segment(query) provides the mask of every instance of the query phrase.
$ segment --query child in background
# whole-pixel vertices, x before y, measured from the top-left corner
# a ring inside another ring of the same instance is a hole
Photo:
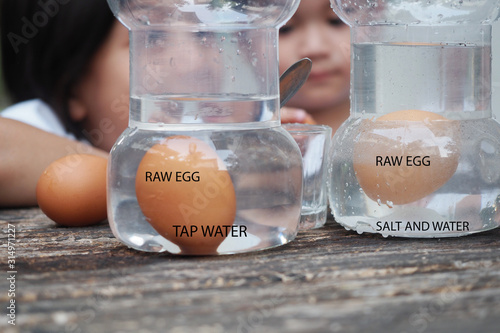
[[[63,4],[56,1],[22,1],[0,0],[0,19],[2,35],[2,62],[6,85],[12,99],[16,104],[0,113],[0,206],[25,206],[36,205],[35,189],[39,176],[50,163],[59,158],[72,153],[86,153],[106,156],[116,140],[128,123],[129,51],[128,31],[113,17],[106,0],[69,1]],[[349,65],[349,28],[338,19],[330,8],[328,0],[303,0],[297,13],[280,31],[280,72],[284,71],[297,60],[307,56],[314,62],[311,76],[295,97],[289,101],[287,110],[282,113],[282,122],[305,122],[307,114],[303,109],[312,114],[316,122],[329,125],[335,130],[348,115]]]
[[[72,153],[87,153],[106,156],[116,139],[128,124],[128,31],[113,17],[106,0],[73,1],[62,3],[55,1],[23,1],[1,0],[1,19],[3,72],[7,89],[13,101],[17,103],[0,114],[0,206],[36,205],[35,189],[38,178],[44,169],[54,160]]]
[[[293,98],[287,103],[286,107],[302,109],[311,114],[316,123],[332,126],[333,132],[348,118],[350,110],[349,94],[350,82],[350,28],[340,20],[330,7],[330,2],[326,0],[302,0],[294,16],[281,28],[279,38],[279,54],[280,72],[284,71],[296,61],[307,56],[313,62],[311,74],[306,82]],[[284,107],[282,114],[282,122],[300,121],[305,113]]]

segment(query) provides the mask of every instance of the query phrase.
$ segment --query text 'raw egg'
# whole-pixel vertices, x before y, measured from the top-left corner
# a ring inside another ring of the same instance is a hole
[[[354,145],[353,167],[359,183],[365,194],[373,200],[389,204],[407,204],[420,199],[434,192],[445,184],[453,175],[457,168],[460,154],[459,145],[459,125],[457,121],[451,120],[432,112],[417,110],[401,110],[384,115],[374,120],[363,120],[358,138]]]
[[[135,186],[137,199],[142,212],[148,221],[159,234],[181,248],[181,254],[193,254],[197,255],[214,254],[219,246],[227,236],[220,233],[216,235],[207,233],[206,228],[213,230],[219,226],[232,226],[236,215],[236,197],[233,183],[224,163],[207,143],[193,137],[177,135],[165,139],[148,150],[142,159],[137,170]],[[182,230],[194,231],[186,235]]]

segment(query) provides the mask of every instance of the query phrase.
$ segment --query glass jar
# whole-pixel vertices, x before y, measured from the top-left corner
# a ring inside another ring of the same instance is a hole
[[[500,1],[496,0],[441,0],[431,1],[397,0],[331,0],[332,8],[351,28],[351,115],[335,134],[331,156],[329,200],[335,220],[346,228],[362,232],[380,233],[385,236],[422,237],[444,237],[461,236],[496,228],[500,223],[500,125],[492,118],[491,101],[491,24],[498,17]]]
[[[138,250],[193,255],[206,255],[238,253],[279,246],[293,240],[296,235],[300,218],[302,182],[302,165],[300,151],[292,138],[280,125],[278,55],[277,40],[278,30],[291,16],[298,6],[299,0],[228,1],[128,0],[108,0],[111,10],[130,31],[130,109],[129,126],[119,138],[112,149],[108,169],[108,217],[114,235],[128,246]]]

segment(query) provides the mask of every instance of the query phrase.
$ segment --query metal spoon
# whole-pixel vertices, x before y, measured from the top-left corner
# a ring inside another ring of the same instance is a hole
[[[312,61],[308,58],[303,58],[295,63],[286,70],[280,77],[280,108],[298,91],[307,79],[310,73],[312,66]]]

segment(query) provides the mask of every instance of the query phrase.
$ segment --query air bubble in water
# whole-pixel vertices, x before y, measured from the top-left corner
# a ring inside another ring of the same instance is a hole
[[[141,17],[140,15],[139,21],[147,25],[150,25],[151,24],[148,16],[146,15],[142,15]]]

